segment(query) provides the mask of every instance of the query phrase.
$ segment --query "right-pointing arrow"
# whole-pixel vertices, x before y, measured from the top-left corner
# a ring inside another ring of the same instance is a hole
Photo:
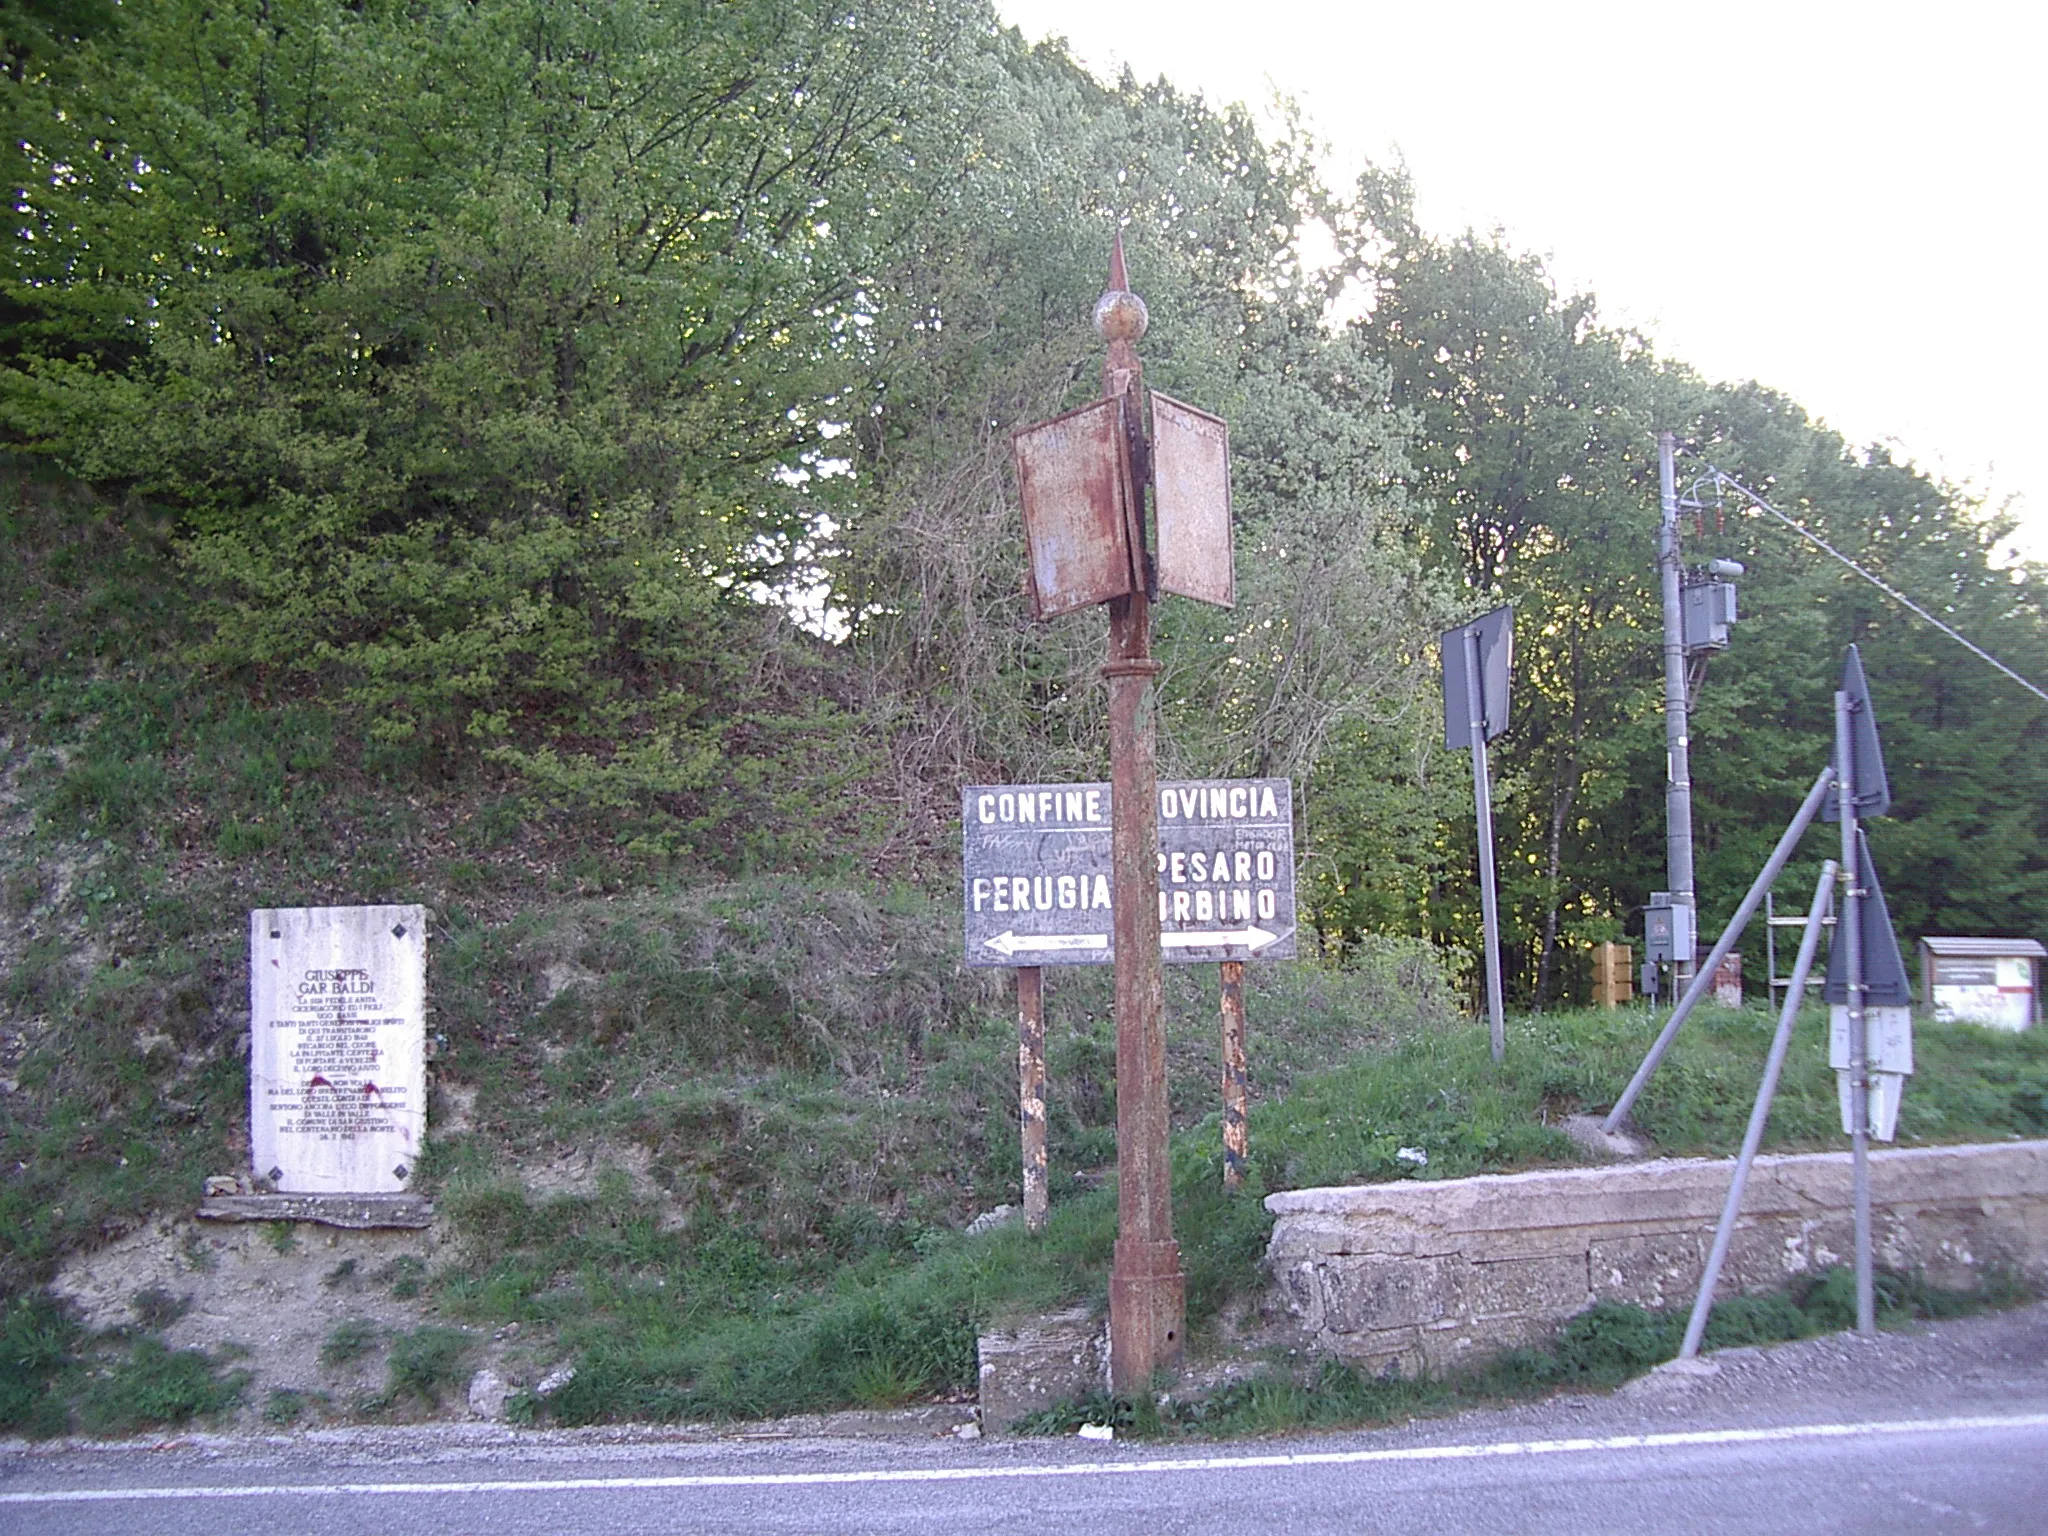
[[[1256,951],[1277,941],[1281,935],[1254,926],[1241,930],[1217,931],[1183,931],[1162,933],[1160,943],[1164,948],[1193,947],[1241,947]]]

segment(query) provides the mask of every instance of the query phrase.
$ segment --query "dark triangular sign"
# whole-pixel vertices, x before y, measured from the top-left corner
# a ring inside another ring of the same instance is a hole
[[[1857,834],[1861,889],[1866,893],[1859,904],[1859,928],[1866,1007],[1910,1006],[1913,1001],[1903,961],[1869,849],[1867,835],[1859,828]],[[1829,962],[1823,999],[1830,1004],[1845,1004],[1849,1001],[1846,968],[1846,950],[1838,927]]]
[[[1847,647],[1840,691],[1847,696],[1850,709],[1849,738],[1855,802],[1858,818],[1886,816],[1891,800],[1869,689],[1856,645]],[[1840,821],[1838,796],[1830,794],[1823,804],[1823,820]]]

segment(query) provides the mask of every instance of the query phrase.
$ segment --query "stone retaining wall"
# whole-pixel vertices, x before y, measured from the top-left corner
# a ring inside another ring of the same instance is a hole
[[[1564,1321],[1602,1299],[1656,1308],[1691,1305],[1733,1171],[1733,1161],[1662,1160],[1597,1168],[1284,1192],[1265,1201],[1278,1219],[1267,1255],[1279,1298],[1311,1335],[1316,1348],[1370,1368],[1441,1372],[1549,1335]],[[1870,1157],[1876,1261],[1946,1288],[1970,1288],[1996,1268],[2048,1285],[2048,1141],[1879,1151]],[[1850,1154],[1840,1153],[1758,1158],[1721,1282],[1721,1292],[1767,1289],[1853,1257]]]

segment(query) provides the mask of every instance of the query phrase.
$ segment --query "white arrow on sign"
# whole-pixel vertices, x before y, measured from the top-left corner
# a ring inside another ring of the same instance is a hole
[[[1241,947],[1256,951],[1275,942],[1282,936],[1255,926],[1242,930],[1210,932],[1188,931],[1161,933],[1161,947]]]
[[[984,941],[986,945],[1006,957],[1021,951],[1050,952],[1104,950],[1109,948],[1109,936],[1105,934],[1060,934],[1019,937],[1011,930]]]

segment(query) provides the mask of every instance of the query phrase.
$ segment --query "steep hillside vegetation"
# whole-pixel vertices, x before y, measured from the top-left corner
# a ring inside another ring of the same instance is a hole
[[[177,1306],[148,1299],[94,1377],[42,1288],[66,1261],[130,1240],[246,1160],[244,912],[251,906],[419,900],[432,908],[433,1186],[452,1222],[446,1267],[389,1272],[420,1329],[517,1326],[587,1364],[562,1413],[754,1411],[796,1382],[832,1401],[957,1386],[962,1329],[998,1307],[1092,1294],[1106,1237],[1113,1081],[1103,978],[1062,976],[1053,991],[1057,1244],[949,1235],[1014,1191],[1010,1003],[953,956],[958,784],[1103,775],[1100,620],[1029,621],[1008,434],[1095,395],[1100,346],[1087,322],[1117,225],[1150,310],[1147,380],[1231,422],[1240,606],[1162,605],[1159,755],[1168,773],[1291,775],[1311,962],[1259,970],[1253,1072],[1268,1115],[1261,1178],[1403,1176],[1425,1126],[1435,1173],[1567,1155],[1552,1110],[1603,1095],[1642,1021],[1528,1025],[1526,1061],[1495,1083],[1455,1044],[1477,922],[1468,782],[1439,743],[1433,634],[1465,614],[1511,599],[1519,611],[1516,723],[1497,756],[1510,988],[1537,1007],[1582,999],[1585,943],[1622,935],[1659,872],[1662,761],[1651,575],[1655,427],[1753,482],[1870,569],[1919,594],[2030,676],[2048,673],[2038,572],[1992,568],[1995,517],[1881,451],[1856,452],[1768,389],[1705,383],[1498,242],[1424,232],[1399,175],[1332,186],[1308,141],[1158,83],[1094,81],[1057,47],[1028,47],[974,0],[722,4],[167,3],[7,10],[0,87],[15,226],[0,287],[0,1285],[27,1392],[4,1415],[83,1412],[84,1380],[183,1381],[164,1402],[205,1405],[211,1366],[143,1351]],[[1898,807],[1873,837],[1902,926],[2024,932],[2048,925],[2048,717],[1819,557],[1730,506],[1696,520],[1686,550],[1749,560],[1738,645],[1709,671],[1696,717],[1700,876],[1708,923],[1729,906],[1826,752],[1828,697],[1842,644],[1861,643],[1885,725]],[[1222,1202],[1206,1169],[1210,999],[1177,973],[1173,1091],[1198,1312],[1221,1316],[1259,1244],[1256,1201]],[[2016,1133],[2033,1125],[2037,1067],[2026,1043],[1993,1046],[1914,1134]],[[1740,1031],[1701,1043],[1702,1077],[1643,1111],[1678,1146],[1718,1145]],[[395,1360],[410,1405],[464,1350],[434,1333],[335,1344],[337,1363]],[[1358,1057],[1385,1047],[1409,1075],[1365,1086]],[[762,1335],[697,1330],[723,1308]],[[783,1387],[732,1375],[751,1350]]]

